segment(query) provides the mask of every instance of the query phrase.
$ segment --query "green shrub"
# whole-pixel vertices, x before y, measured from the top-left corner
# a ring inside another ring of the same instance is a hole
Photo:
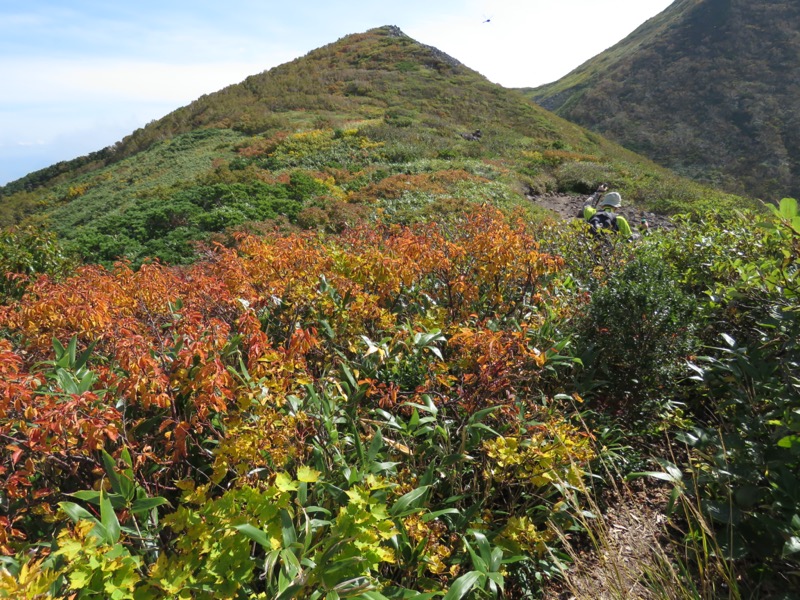
[[[592,193],[600,182],[613,181],[616,177],[613,171],[606,165],[594,162],[583,161],[579,162],[569,162],[565,163],[559,167],[555,174],[558,184],[558,190],[561,192],[572,192],[582,194],[587,194]]]
[[[784,333],[793,335],[778,361],[773,348],[739,346],[731,336],[724,336],[721,347],[709,348],[709,356],[699,357],[694,367],[699,386],[695,391],[706,412],[711,413],[701,425],[679,435],[678,440],[687,444],[695,456],[691,492],[698,497],[706,513],[717,528],[717,542],[730,559],[748,558],[758,570],[773,569],[777,572],[797,571],[800,561],[800,421],[800,396],[796,374],[800,355],[795,341],[800,333],[800,319],[795,311],[784,323]]]
[[[285,217],[293,221],[302,205],[297,200],[326,188],[305,174],[295,173],[289,185],[269,184],[258,181],[247,183],[217,183],[210,185],[201,185],[178,191],[167,197],[157,196],[140,200],[125,210],[104,215],[82,230],[69,246],[82,256],[110,264],[122,256],[138,264],[146,257],[156,258],[171,264],[183,264],[193,261],[195,252],[195,242],[206,240],[210,234],[248,223]]]
[[[66,274],[73,265],[67,256],[61,244],[53,233],[34,227],[21,228],[13,227],[0,231],[0,304],[21,297],[33,277],[44,274],[58,276]]]
[[[582,349],[583,358],[589,377],[603,380],[602,388],[618,401],[634,395],[638,398],[651,397],[685,369],[683,359],[691,352],[698,324],[693,315],[696,301],[682,290],[678,273],[658,255],[655,248],[642,247],[634,257],[618,271],[610,273],[601,286],[596,281],[583,326]]]
[[[706,231],[705,238],[718,242],[730,235],[735,241],[728,246],[736,250],[716,259],[708,271],[709,309],[717,316],[715,330],[728,326],[731,333],[720,333],[721,344],[711,346],[692,364],[698,384],[686,398],[698,419],[698,424],[677,437],[691,449],[693,459],[688,470],[692,477],[688,488],[716,527],[717,542],[729,559],[747,559],[753,583],[763,576],[773,579],[776,573],[797,573],[800,562],[800,349],[800,308],[800,272],[797,267],[800,250],[800,219],[795,201],[786,199],[773,211],[775,219],[764,219],[754,228],[751,221],[742,217],[729,227],[716,229],[716,236]]]

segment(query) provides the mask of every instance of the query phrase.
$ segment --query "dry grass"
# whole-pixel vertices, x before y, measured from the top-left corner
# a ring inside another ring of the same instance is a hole
[[[550,590],[544,595],[545,600],[589,600],[654,599],[660,597],[647,587],[648,573],[660,568],[668,552],[666,538],[667,520],[646,494],[627,489],[613,493],[609,505],[601,515],[599,507],[593,506],[592,514],[599,515],[595,518],[585,518],[586,537],[582,541],[562,534],[562,543],[573,562],[563,571],[564,581],[559,589]]]

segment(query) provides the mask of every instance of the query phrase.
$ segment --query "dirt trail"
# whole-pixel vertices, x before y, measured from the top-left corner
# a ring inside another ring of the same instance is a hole
[[[582,210],[589,197],[588,195],[584,196],[551,194],[551,195],[527,196],[530,200],[538,206],[548,209],[565,219],[576,218]],[[646,219],[651,228],[671,228],[672,224],[667,217],[633,207],[629,207],[624,205],[615,212],[624,217],[633,228],[638,228],[642,218]]]

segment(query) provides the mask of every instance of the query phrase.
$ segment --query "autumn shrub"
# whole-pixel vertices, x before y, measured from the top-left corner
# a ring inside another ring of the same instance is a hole
[[[299,211],[297,218],[297,224],[304,229],[324,229],[328,227],[329,223],[329,219],[326,211],[319,207],[315,206],[311,206]]]
[[[2,308],[5,337],[0,342],[0,429],[7,452],[0,463],[5,514],[0,519],[0,547],[7,556],[0,571],[0,593],[18,594],[24,585],[51,589],[54,596],[100,594],[135,598],[285,595],[387,598],[419,593],[501,595],[512,563],[533,560],[539,573],[550,560],[546,548],[558,543],[548,523],[576,524],[563,498],[566,487],[585,477],[596,454],[591,435],[569,414],[546,403],[548,375],[558,370],[564,345],[553,327],[542,333],[546,319],[561,318],[553,284],[562,260],[543,251],[523,220],[484,205],[447,220],[409,226],[365,224],[336,236],[313,233],[239,235],[235,247],[216,246],[193,266],[85,267],[64,281],[37,280],[23,300]],[[461,185],[463,175],[442,173],[443,182]]]

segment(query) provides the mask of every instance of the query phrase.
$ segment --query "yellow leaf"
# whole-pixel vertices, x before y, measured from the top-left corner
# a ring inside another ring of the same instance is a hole
[[[275,486],[278,490],[283,492],[294,491],[298,490],[298,485],[296,481],[293,481],[289,475],[285,473],[279,473],[276,477],[275,482]]]
[[[321,473],[318,471],[306,466],[299,466],[297,473],[297,480],[301,482],[314,483],[319,479]]]
[[[382,547],[378,547],[376,551],[382,562],[395,563],[395,556],[393,551],[394,550]]]

